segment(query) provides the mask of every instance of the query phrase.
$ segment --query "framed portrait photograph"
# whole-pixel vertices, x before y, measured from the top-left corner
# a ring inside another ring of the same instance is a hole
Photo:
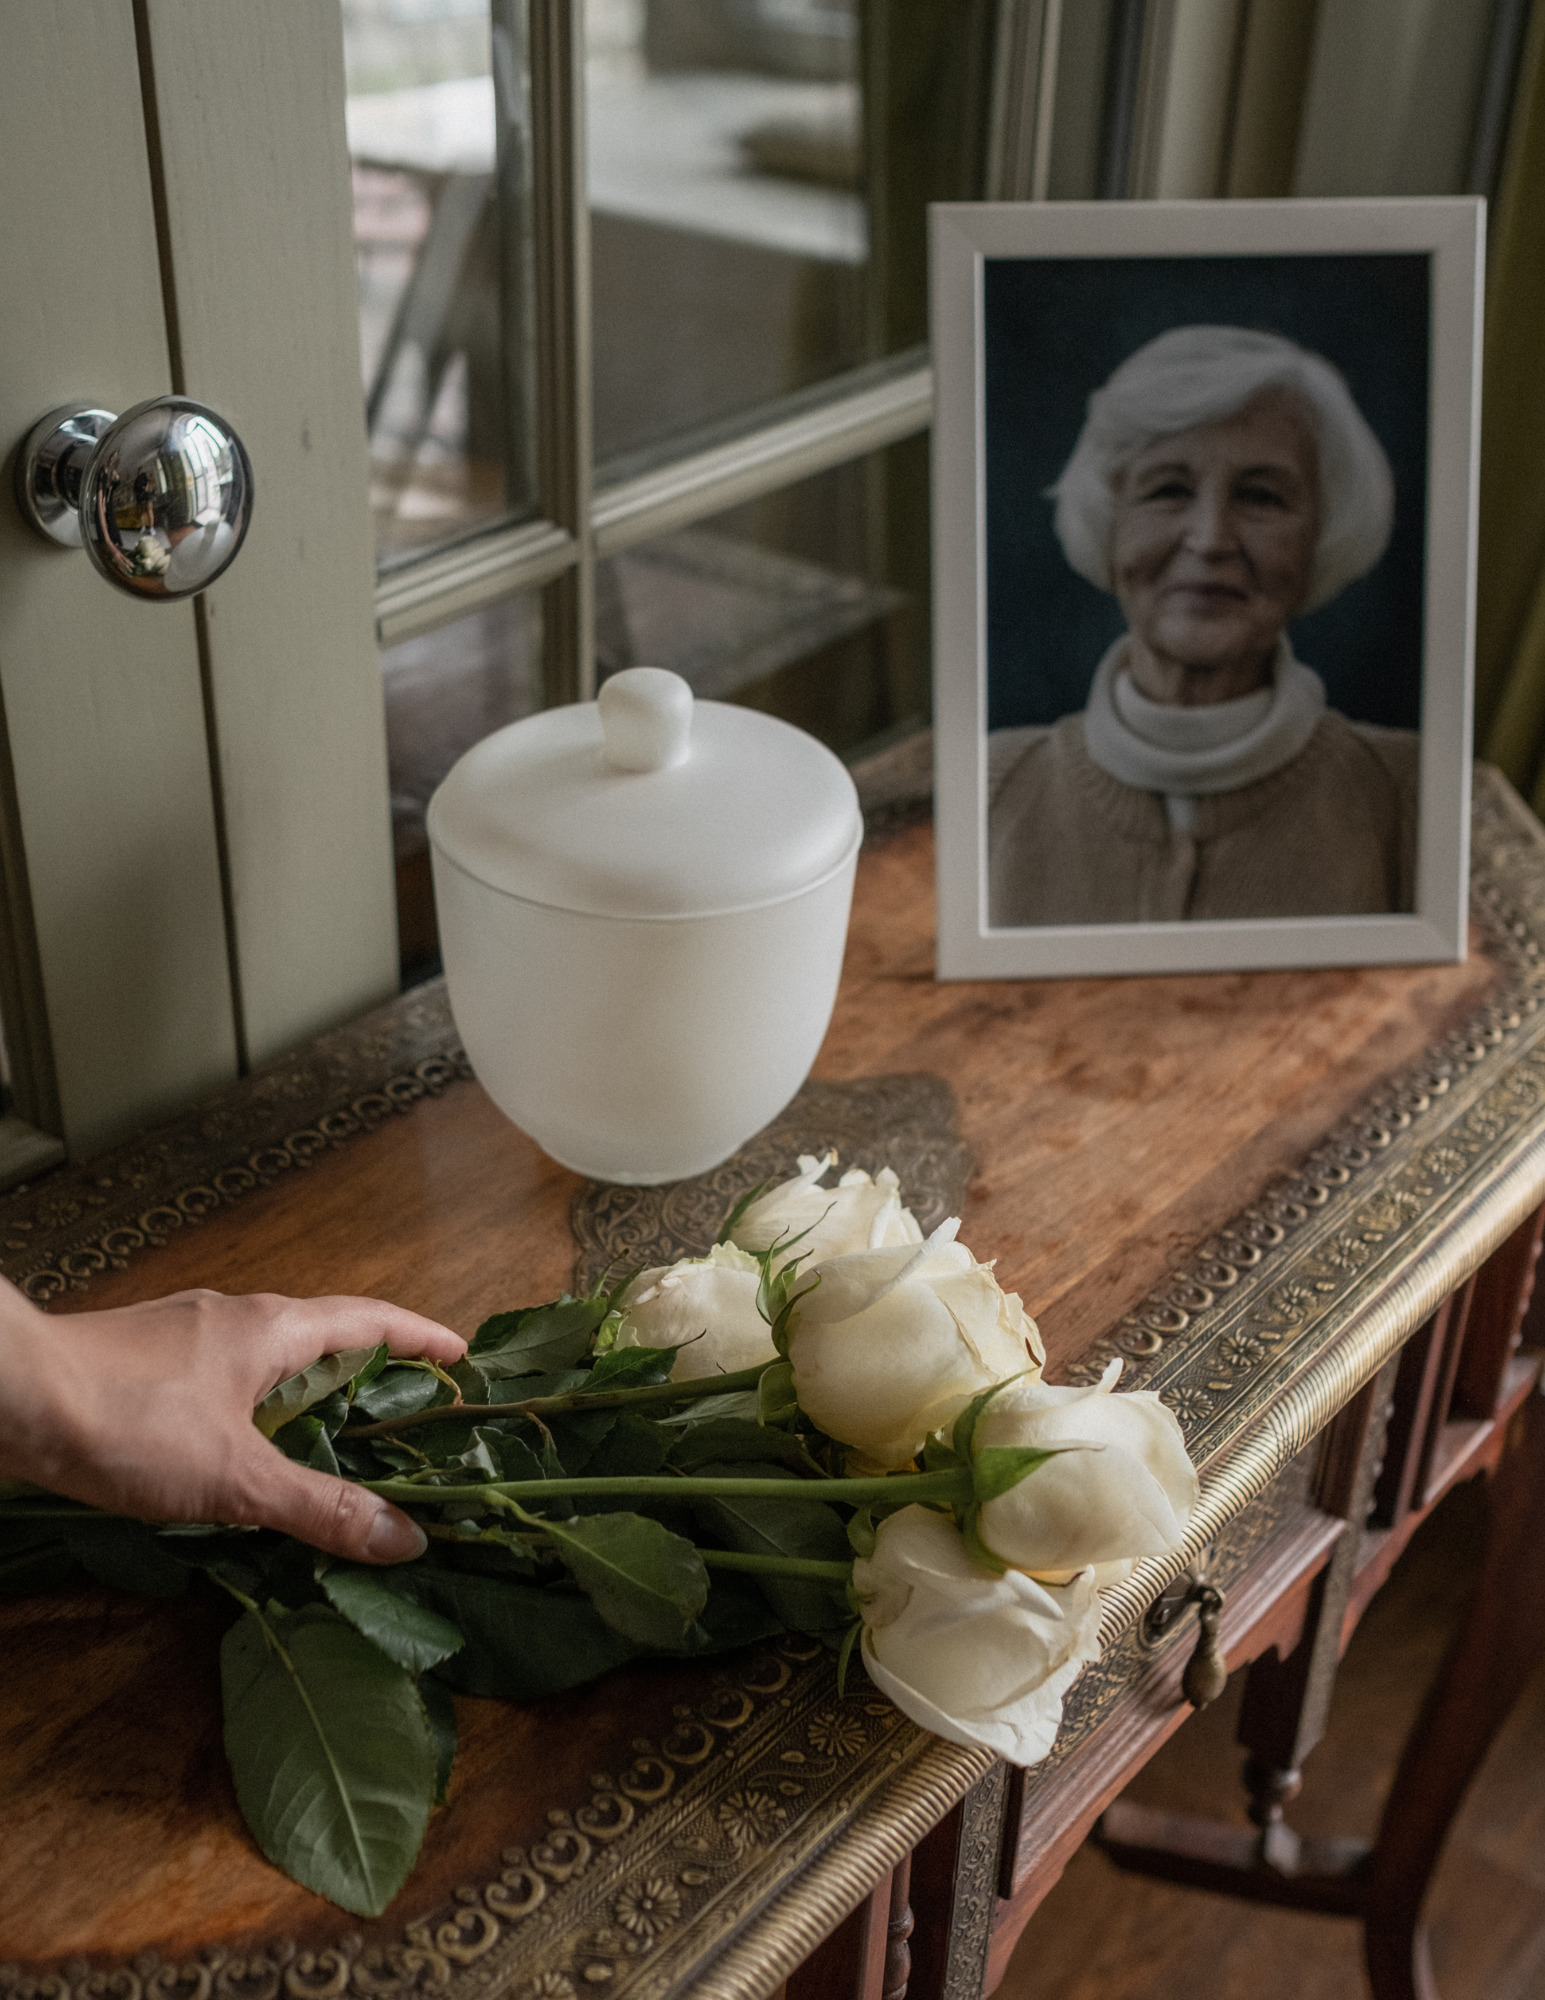
[[[1155,973],[1463,959],[1466,940],[1483,203],[1448,199],[936,205],[931,214],[931,311],[936,390],[933,475],[935,774],[940,978]]]

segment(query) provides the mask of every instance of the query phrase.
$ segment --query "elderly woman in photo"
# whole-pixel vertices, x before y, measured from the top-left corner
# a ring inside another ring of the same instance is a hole
[[[990,736],[990,922],[999,926],[1312,916],[1407,911],[1413,908],[1418,736],[1350,720],[1328,707],[1320,677],[1294,657],[1285,629],[1295,616],[1322,605],[1380,561],[1392,529],[1393,486],[1388,460],[1337,371],[1322,358],[1276,335],[1223,326],[1171,329],[1132,354],[1090,399],[1085,427],[1055,488],[1055,531],[1072,568],[1118,599],[1129,628],[1099,662],[1086,709],[1049,727],[1005,729]]]

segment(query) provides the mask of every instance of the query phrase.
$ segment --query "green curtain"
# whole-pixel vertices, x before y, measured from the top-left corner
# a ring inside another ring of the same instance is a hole
[[[1481,755],[1499,766],[1545,818],[1545,0],[1534,0],[1522,57],[1501,182],[1491,220],[1484,355],[1476,672],[1476,740]]]

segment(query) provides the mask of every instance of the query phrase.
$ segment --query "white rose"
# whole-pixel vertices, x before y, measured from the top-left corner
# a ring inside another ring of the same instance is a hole
[[[973,1454],[991,1448],[1086,1444],[1097,1449],[1062,1451],[980,1510],[977,1529],[984,1546],[999,1559],[1025,1571],[1054,1575],[1096,1566],[1096,1582],[1105,1586],[1129,1572],[1137,1558],[1164,1554],[1181,1543],[1198,1497],[1198,1481],[1174,1415],[1153,1392],[1111,1393],[1122,1368],[1117,1360],[1095,1387],[1052,1387],[1042,1382],[1011,1383],[981,1411],[972,1440]]]
[[[671,1266],[647,1269],[631,1282],[622,1302],[623,1317],[615,1343],[619,1347],[679,1348],[670,1379],[682,1381],[741,1370],[776,1358],[769,1327],[756,1308],[760,1271],[756,1259],[734,1245],[716,1245],[705,1258],[682,1260]]]
[[[887,1470],[907,1465],[921,1449],[928,1433],[949,1423],[983,1388],[1028,1370],[1038,1373],[1044,1358],[1037,1331],[1016,1295],[1002,1292],[989,1265],[982,1265],[954,1238],[959,1219],[951,1219],[919,1246],[902,1245],[853,1253],[820,1264],[818,1285],[793,1308],[788,1346],[798,1404],[821,1429]]]
[[[799,1238],[790,1251],[810,1264],[855,1251],[921,1241],[921,1231],[911,1212],[902,1205],[898,1179],[889,1167],[881,1168],[875,1179],[856,1167],[843,1174],[834,1189],[821,1188],[818,1183],[837,1156],[829,1152],[823,1156],[799,1155],[800,1175],[769,1190],[750,1205],[735,1225],[730,1239],[748,1251],[765,1251],[778,1242]]]
[[[1063,1697],[1085,1663],[1099,1658],[1097,1593],[1087,1575],[1051,1587],[1013,1570],[996,1577],[970,1560],[960,1535],[946,1516],[914,1504],[881,1522],[873,1556],[854,1562],[853,1580],[864,1623],[862,1649],[870,1677],[914,1722],[955,1743],[986,1746],[1018,1765],[1035,1764],[1050,1751],[1060,1723]]]

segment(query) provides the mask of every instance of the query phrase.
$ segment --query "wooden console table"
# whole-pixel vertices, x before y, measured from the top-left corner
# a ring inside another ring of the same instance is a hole
[[[901,1989],[908,1926],[915,2000],[965,2000],[988,1985],[1072,1850],[1187,1711],[1179,1684],[1197,1632],[1185,1571],[1204,1559],[1230,1665],[1254,1661],[1243,1721],[1260,1842],[1115,1806],[1104,1839],[1122,1865],[1364,1918],[1379,2000],[1425,1996],[1419,1902],[1459,1796],[1545,1635],[1545,1402],[1518,1344],[1545,1185],[1545,836],[1499,779],[1482,773],[1475,812],[1475,948],[1467,965],[1143,980],[943,985],[932,981],[931,841],[922,824],[877,839],[863,858],[845,984],[816,1075],[832,1083],[928,1071],[951,1084],[974,1165],[961,1233],[1041,1320],[1052,1379],[1088,1378],[1115,1352],[1180,1415],[1205,1483],[1191,1548],[1107,1594],[1105,1659],[1074,1688],[1054,1756],[1026,1775],[920,1733],[861,1683],[839,1699],[828,1660],[799,1640],[696,1667],[666,1661],[623,1669],[592,1689],[524,1707],[461,1701],[461,1773],[410,1882],[386,1918],[363,1926],[277,1875],[247,1839],[222,1765],[214,1641],[225,1614],[202,1596],[157,1605],[87,1589],[0,1606],[7,1689],[0,1746],[0,2000],[313,2000],[628,1995],[842,2000]],[[504,1122],[465,1074],[440,992],[429,987],[315,1044],[160,1132],[0,1201],[3,1267],[42,1302],[104,1307],[185,1287],[378,1292],[468,1331],[489,1311],[554,1295],[571,1276],[586,1189]],[[1492,1471],[1493,1527],[1473,1614],[1427,1710],[1373,1851],[1296,1842],[1281,1812],[1321,1725],[1337,1652],[1418,1519],[1456,1480]]]

